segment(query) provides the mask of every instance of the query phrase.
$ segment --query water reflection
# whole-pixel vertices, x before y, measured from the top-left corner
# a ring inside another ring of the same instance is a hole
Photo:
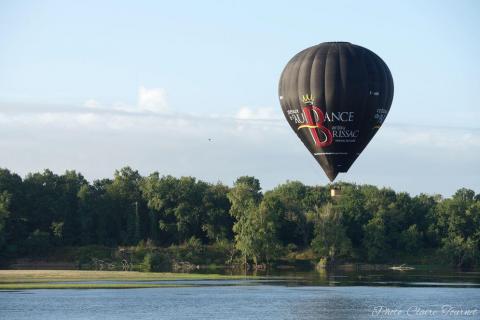
[[[470,310],[479,309],[480,290],[468,288],[424,288],[343,286],[339,287],[311,286],[252,285],[250,286],[223,286],[114,290],[28,290],[31,295],[21,295],[16,292],[0,292],[0,319],[7,319],[111,319],[122,320],[133,319],[137,320],[150,319],[271,319],[431,319],[480,319],[480,309],[475,316],[459,315],[455,316],[440,314],[442,306],[447,305]],[[399,311],[393,316],[373,316],[374,308],[381,308]],[[407,314],[412,309],[437,311],[435,317],[423,314]]]
[[[480,272],[474,271],[469,272],[446,269],[437,269],[419,268],[414,270],[406,271],[382,270],[356,268],[348,269],[327,270],[323,269],[304,271],[292,270],[271,270],[247,273],[243,273],[240,271],[224,270],[220,273],[237,275],[241,274],[248,275],[255,275],[262,278],[272,280],[282,281],[284,285],[308,285],[331,286],[416,286],[422,287],[427,286],[480,287]]]
[[[0,319],[113,319],[117,320],[172,319],[305,319],[480,319],[480,273],[474,272],[435,271],[418,269],[406,272],[398,272],[382,270],[288,271],[269,271],[258,273],[259,279],[221,280],[186,280],[154,281],[154,283],[169,283],[186,285],[188,287],[137,289],[57,290],[20,290],[0,291]],[[451,306],[456,310],[479,310],[471,315],[442,314],[443,306]],[[108,281],[91,281],[87,283],[112,283]],[[115,283],[132,283],[127,281],[111,281]]]

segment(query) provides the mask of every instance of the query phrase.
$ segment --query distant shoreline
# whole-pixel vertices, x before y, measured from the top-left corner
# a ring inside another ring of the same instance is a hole
[[[272,268],[266,272],[249,271],[242,274],[227,275],[211,273],[202,274],[198,273],[120,271],[70,270],[0,270],[0,293],[12,290],[63,289],[134,289],[157,288],[178,288],[187,287],[253,285],[282,283],[288,285],[306,285],[304,284],[327,286],[338,285],[359,286],[414,286],[446,286],[451,287],[478,286],[477,272],[460,272],[459,270],[442,268],[438,265],[415,265],[415,269],[407,271],[391,270],[388,265],[350,264],[342,264],[331,270],[321,269],[306,271],[292,269],[282,270]],[[464,283],[457,280],[462,278]]]

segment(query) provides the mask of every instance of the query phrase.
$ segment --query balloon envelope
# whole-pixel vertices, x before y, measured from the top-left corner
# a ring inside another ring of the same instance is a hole
[[[339,172],[347,172],[350,167],[379,129],[388,113],[393,99],[393,81],[390,71],[381,58],[366,48],[346,42],[327,42],[305,49],[294,56],[287,64],[281,75],[279,86],[279,99],[284,114],[291,127],[324,170],[332,182]]]

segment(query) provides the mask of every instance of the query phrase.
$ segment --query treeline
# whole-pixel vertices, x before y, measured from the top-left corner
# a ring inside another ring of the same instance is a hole
[[[0,259],[4,259],[37,255],[56,247],[98,245],[109,246],[132,246],[146,242],[162,247],[195,242],[207,245],[232,242],[242,260],[255,263],[268,263],[289,253],[312,251],[326,262],[344,261],[383,262],[400,255],[411,256],[433,254],[443,262],[461,267],[478,266],[480,259],[480,196],[470,189],[460,189],[450,198],[445,199],[438,195],[423,194],[413,197],[408,194],[369,185],[336,184],[341,190],[341,196],[331,198],[329,186],[308,186],[296,181],[287,182],[263,194],[258,180],[247,176],[238,178],[232,188],[220,183],[212,184],[189,177],[160,176],[157,172],[143,178],[136,170],[126,167],[115,172],[113,179],[102,179],[90,183],[79,173],[70,170],[59,176],[48,170],[27,175],[24,179],[6,169],[0,169]]]

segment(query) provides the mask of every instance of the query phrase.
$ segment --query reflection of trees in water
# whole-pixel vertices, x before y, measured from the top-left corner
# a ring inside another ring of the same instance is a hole
[[[370,305],[366,304],[366,300],[361,300],[343,296],[332,293],[333,294],[324,295],[303,299],[292,305],[292,313],[297,315],[297,319],[312,319],[312,315],[316,315],[315,319],[343,320],[350,319],[359,319],[362,315],[366,316],[369,312]]]
[[[115,263],[116,262],[107,261],[100,259],[92,258],[92,264],[94,269],[99,271],[106,270],[118,270],[120,269],[124,271],[131,271],[133,267],[133,264],[125,259],[121,261],[121,264]]]

